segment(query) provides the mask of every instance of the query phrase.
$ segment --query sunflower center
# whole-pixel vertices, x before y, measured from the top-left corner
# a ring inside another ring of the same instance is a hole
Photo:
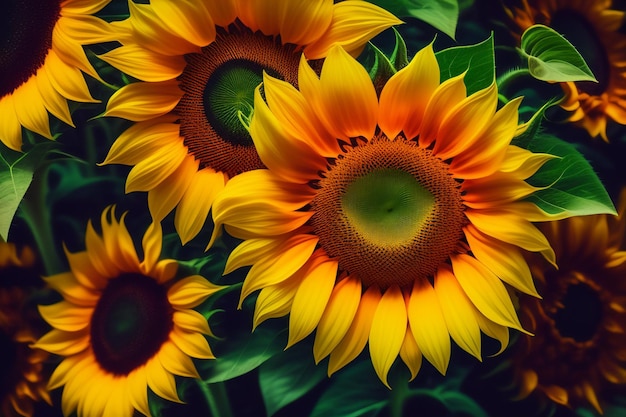
[[[282,45],[279,40],[264,35],[259,32],[253,33],[241,24],[233,24],[227,31],[219,28],[215,42],[204,47],[201,52],[185,55],[187,64],[179,79],[184,94],[175,110],[180,119],[180,131],[190,152],[200,163],[200,168],[208,167],[226,173],[231,177],[244,172],[263,167],[247,129],[247,121],[252,114],[254,90],[262,81],[263,71],[271,75],[296,85],[300,54],[293,45]]]
[[[61,9],[60,0],[4,0],[2,11],[0,15],[0,98],[11,93],[31,77],[43,65],[48,52],[52,46],[52,33],[55,25],[59,18]]]
[[[579,89],[592,95],[600,95],[607,89],[610,76],[610,62],[605,48],[594,27],[585,16],[575,10],[567,9],[557,10],[553,16],[550,25],[555,30],[560,33],[571,43],[575,46],[586,62],[598,81],[598,83],[587,81],[575,83]]]
[[[151,278],[138,274],[128,273],[113,279],[104,290],[92,317],[91,326],[91,337],[94,354],[98,363],[106,370],[117,375],[126,375],[132,370],[145,363],[156,353],[167,339],[173,326],[171,306],[167,298],[166,289]]]
[[[449,174],[448,165],[411,141],[398,138],[392,142],[382,135],[363,145],[355,146],[335,161],[317,184],[319,188],[311,204],[314,212],[311,223],[320,240],[320,244],[331,257],[337,258],[341,269],[359,277],[365,285],[376,285],[384,289],[394,284],[402,286],[412,284],[415,279],[431,277],[458,247],[463,235],[462,228],[466,222],[459,185]]]
[[[15,386],[17,376],[15,370],[15,366],[18,359],[17,348],[16,344],[9,336],[6,332],[0,329],[0,352],[2,352],[2,368],[3,370],[0,374],[0,401],[6,398],[13,390]]]
[[[603,311],[602,302],[597,291],[586,284],[582,283],[577,283],[568,286],[564,295],[560,301],[563,307],[557,310],[553,315],[555,325],[561,336],[571,338],[578,342],[583,342],[591,340],[596,334],[602,319]]]

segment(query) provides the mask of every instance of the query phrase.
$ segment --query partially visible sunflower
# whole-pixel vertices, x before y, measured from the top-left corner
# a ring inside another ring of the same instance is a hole
[[[47,283],[62,295],[65,300],[49,306],[40,306],[40,314],[54,328],[36,342],[35,346],[66,358],[57,366],[50,379],[49,388],[54,389],[63,386],[62,407],[65,416],[77,410],[79,416],[131,417],[135,409],[147,416],[151,416],[148,401],[148,386],[157,396],[180,403],[174,376],[199,377],[191,358],[209,359],[214,357],[204,335],[212,334],[203,315],[192,309],[219,289],[201,276],[190,276],[178,281],[173,281],[178,265],[173,259],[159,260],[161,249],[161,230],[159,225],[151,225],[142,239],[143,261],[139,261],[133,241],[124,223],[124,214],[118,223],[112,208],[107,208],[102,215],[102,236],[97,235],[90,221],[86,233],[86,251],[67,254],[71,271],[46,278]]]
[[[25,248],[18,254],[16,246],[10,243],[0,242],[0,350],[2,354],[0,380],[0,411],[2,416],[9,417],[17,416],[32,417],[34,410],[34,403],[42,400],[50,404],[51,400],[46,386],[47,380],[43,372],[43,363],[48,358],[48,353],[38,349],[31,349],[30,344],[34,343],[39,335],[32,320],[28,318],[26,302],[28,294],[28,289],[18,285],[33,282],[32,276],[37,274],[34,268],[34,257],[31,249]]]
[[[511,6],[505,9],[520,29],[518,36],[526,29],[535,24],[543,24],[551,27],[566,37],[582,54],[599,82],[566,82],[560,83],[565,93],[565,100],[560,105],[571,113],[569,120],[585,128],[592,137],[600,136],[607,142],[607,120],[611,119],[622,125],[626,125],[626,34],[620,30],[625,22],[625,11],[612,9],[612,0],[522,0],[518,7]],[[514,3],[504,0],[505,4]]]
[[[523,336],[520,349],[514,357],[515,368],[520,379],[522,397],[537,389],[543,392],[556,403],[571,406],[591,405],[602,414],[600,395],[611,384],[626,384],[626,190],[624,190],[618,210],[620,217],[601,215],[573,218],[545,224],[544,232],[554,249],[559,266],[558,271],[540,262],[533,263],[532,270],[543,297],[542,301],[526,298],[520,300],[522,322],[537,335],[531,338]]]
[[[214,202],[215,238],[223,224],[227,233],[244,240],[229,256],[224,273],[252,264],[243,284],[241,300],[259,289],[254,316],[254,326],[267,319],[290,314],[288,347],[301,340],[317,328],[313,353],[317,363],[330,354],[329,373],[335,372],[356,357],[368,342],[374,369],[385,384],[388,371],[399,354],[415,377],[421,365],[422,355],[444,374],[448,366],[452,339],[469,353],[481,359],[481,331],[507,345],[509,327],[523,331],[504,282],[530,295],[537,295],[521,249],[540,252],[552,262],[555,256],[544,236],[526,218],[546,218],[534,205],[519,201],[536,190],[524,181],[553,156],[536,154],[509,144],[518,128],[518,98],[498,110],[496,84],[467,96],[462,74],[440,83],[440,70],[431,45],[418,52],[409,65],[389,79],[378,98],[366,70],[341,48],[332,48],[318,77],[305,60],[300,61],[299,91],[284,81],[265,75],[262,95],[259,87],[255,94],[255,112],[249,130],[266,169],[250,171],[233,178]]]
[[[176,207],[175,226],[184,244],[198,234],[205,221],[215,197],[232,176],[263,166],[250,138],[246,125],[253,108],[254,89],[262,80],[264,71],[296,85],[299,59],[303,54],[309,59],[323,58],[333,44],[339,44],[355,55],[359,53],[370,38],[400,21],[388,12],[365,1],[349,0],[334,4],[332,0],[280,0],[236,0],[175,2],[164,0],[152,0],[148,6],[129,2],[131,18],[117,24],[124,45],[102,56],[105,61],[142,81],[126,85],[111,97],[105,115],[122,117],[137,122],[117,139],[103,164],[119,163],[133,166],[126,181],[126,192],[147,191],[149,208],[154,219],[159,222]]]
[[[73,126],[67,100],[82,102],[97,102],[92,97],[81,71],[95,78],[100,79],[83,50],[83,46],[109,40],[111,32],[107,27],[107,23],[93,15],[108,4],[111,0],[95,0],[88,2],[81,0],[12,0],[3,3],[3,24],[0,28],[0,141],[10,148],[19,151],[22,145],[22,126],[52,140],[48,112],[67,124]]]

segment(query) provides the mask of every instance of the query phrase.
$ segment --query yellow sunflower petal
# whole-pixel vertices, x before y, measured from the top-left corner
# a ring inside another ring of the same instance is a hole
[[[518,215],[497,209],[481,210],[467,209],[465,213],[471,223],[479,230],[485,234],[494,238],[520,247],[529,251],[540,252],[555,264],[555,254],[545,236],[531,223]]]
[[[324,62],[320,78],[320,106],[317,110],[320,118],[330,133],[336,138],[345,139],[362,136],[369,139],[373,136],[377,124],[378,112],[378,101],[375,89],[365,68],[340,47],[335,47],[330,50]]]
[[[101,221],[102,229],[102,235],[106,250],[110,260],[117,265],[120,270],[127,271],[131,271],[136,268],[139,262],[133,240],[124,223],[127,213],[121,215],[119,222],[116,220],[114,211],[110,210],[111,216],[111,224],[107,219],[109,210],[103,210]]]
[[[126,85],[115,92],[109,99],[104,116],[124,118],[136,122],[151,119],[168,113],[177,105],[183,93],[178,87],[178,82],[171,80],[153,83],[139,82]]]
[[[471,250],[473,254],[481,263],[485,265],[503,281],[521,291],[532,296],[539,297],[532,278],[530,270],[526,261],[518,249],[512,245],[496,240],[484,235],[471,224],[464,228],[465,235]]]
[[[57,291],[62,295],[64,299],[76,305],[86,307],[91,306],[91,307],[95,306],[100,296],[100,294],[92,289],[81,284],[71,272],[57,274],[44,279],[51,288]]]
[[[166,341],[161,347],[157,355],[158,358],[163,368],[172,374],[185,377],[196,378],[200,377],[194,364],[191,358],[185,354],[171,341]]]
[[[61,32],[76,43],[83,45],[93,44],[103,42],[111,41],[115,39],[115,34],[111,29],[106,21],[90,14],[74,15],[62,13],[57,21],[56,25]]]
[[[45,66],[42,66],[38,71],[36,78],[37,87],[41,95],[41,97],[47,110],[56,117],[66,123],[75,128],[72,119],[67,101],[53,86],[50,82],[47,74],[47,70]]]
[[[83,366],[74,370],[71,378],[69,378],[63,390],[61,406],[64,417],[69,415],[78,408],[79,403],[83,397],[85,386],[93,377],[94,372],[98,372],[98,366],[92,361],[83,361]]]
[[[214,41],[216,33],[215,25],[209,11],[204,2],[172,2],[168,0],[152,0],[149,5],[154,8],[158,15],[163,17],[162,24],[166,26],[180,37],[198,46],[205,46]]]
[[[94,292],[98,292],[105,287],[108,281],[108,275],[103,273],[95,267],[92,263],[88,253],[86,251],[75,253],[71,253],[65,249],[66,256],[72,272],[79,284]]]
[[[352,0],[347,0],[333,5],[333,16],[329,27],[319,39],[306,47],[304,51],[308,59],[317,59],[325,57],[333,45],[340,45],[354,55],[358,54],[366,43],[374,36],[391,26],[400,24],[403,22],[385,10],[368,2]]]
[[[201,334],[193,332],[187,332],[175,327],[170,334],[170,337],[177,347],[187,355],[194,358],[203,359],[214,359],[215,357],[213,354],[205,337]]]
[[[175,283],[168,291],[168,300],[172,306],[179,309],[192,308],[203,302],[209,296],[222,288],[211,283],[205,278],[199,275],[194,275],[185,278]]]
[[[262,236],[275,236],[291,232],[304,224],[311,217],[313,213],[302,211],[295,211],[310,202],[312,189],[306,185],[286,183],[281,180],[268,170],[255,170],[240,174],[231,179],[225,188],[217,197],[213,205],[213,218],[216,231],[223,224],[228,224],[246,235],[234,234],[239,238],[250,238]]]
[[[106,6],[111,0],[66,0],[63,2],[62,13],[64,14],[87,15],[91,15],[96,13]]]
[[[179,167],[159,184],[149,191],[148,196],[148,204],[149,210],[154,220],[158,222],[162,221],[180,202],[198,170],[199,163],[190,155],[183,159]]]
[[[36,77],[33,76],[26,82],[20,86],[14,94],[13,102],[16,115],[22,126],[49,139],[53,138],[52,137],[50,130],[48,113],[44,105],[43,99],[37,87]]]
[[[464,74],[448,79],[438,86],[431,96],[425,110],[420,129],[419,143],[421,147],[428,148],[436,138],[443,119],[447,116],[457,103],[461,102],[466,96],[466,88],[463,80]]]
[[[121,70],[127,74],[142,81],[153,82],[172,80],[179,76],[182,72],[186,64],[183,56],[166,56],[143,48],[137,45],[131,44],[121,46],[111,51],[99,56],[103,60],[113,66]]]
[[[46,69],[45,73],[48,77],[48,80],[55,89],[64,97],[71,100],[81,102],[99,102],[90,95],[88,87],[81,71],[77,68],[67,64],[60,59],[53,49],[48,52],[44,65]]]
[[[280,34],[280,23],[285,12],[285,5],[289,0],[278,3],[274,3],[269,0],[239,0],[237,5],[238,9],[237,17],[246,27],[250,28],[253,32],[260,31],[264,34],[270,36],[276,36]]]
[[[478,323],[481,330],[484,333],[488,336],[500,342],[500,350],[494,354],[489,356],[495,356],[501,354],[505,349],[508,345],[509,341],[509,331],[508,327],[498,324],[486,318],[477,308],[473,308],[474,314],[473,312],[474,317]]]
[[[88,74],[97,80],[101,80],[99,75],[91,64],[84,51],[83,46],[79,43],[69,34],[65,31],[62,25],[56,24],[53,29],[52,40],[52,48],[56,53],[68,66],[72,66]]]
[[[12,95],[7,95],[7,96],[0,98],[0,141],[12,150],[20,151],[22,144],[22,128],[15,112],[13,101],[14,100]]]
[[[285,316],[290,312],[294,297],[302,278],[296,274],[296,275],[276,285],[265,287],[259,293],[255,305],[253,320],[253,330],[262,322],[270,318],[275,318]]]
[[[468,297],[480,312],[489,319],[499,324],[513,328],[521,331],[526,332],[522,327],[517,316],[514,306],[506,289],[498,277],[479,261],[469,255],[463,254],[459,254],[451,257],[454,274],[458,282]]]
[[[457,178],[470,179],[484,177],[493,173],[500,168],[500,166],[506,155],[506,151],[516,131],[518,119],[518,110],[522,97],[510,101],[502,108],[496,112],[489,125],[483,133],[481,139],[476,141],[464,152],[456,156],[450,163],[450,169]]]
[[[206,318],[201,314],[194,310],[188,309],[183,309],[174,311],[173,318],[175,325],[186,331],[201,333],[207,335],[213,335],[210,329]]]
[[[152,222],[142,237],[143,259],[140,266],[144,271],[152,271],[158,260],[161,254],[162,246],[162,229],[160,223]]]
[[[315,249],[319,239],[317,236],[306,234],[299,234],[290,237],[284,240],[276,247],[274,252],[270,253],[265,257],[258,260],[252,267],[248,273],[242,287],[239,308],[244,299],[250,294],[255,291],[266,286],[275,285],[288,278],[301,268],[311,257]]]
[[[217,195],[223,190],[226,179],[224,174],[220,172],[216,172],[208,168],[196,172],[188,184],[187,188],[180,201],[175,214],[174,223],[182,243],[185,244],[199,233],[207,218],[212,205]]]
[[[232,250],[227,259],[223,274],[225,275],[230,273],[235,270],[245,266],[253,265],[260,260],[268,257],[269,255],[277,252],[277,248],[285,242],[290,236],[286,236],[284,239],[268,238],[256,238],[244,240],[236,248]]]
[[[84,366],[86,366],[88,359],[86,359],[90,354],[88,351],[80,354],[69,356],[62,360],[56,367],[50,377],[48,384],[48,389],[51,390],[55,389],[64,385],[72,378],[74,373],[79,373]]]
[[[440,304],[443,315],[450,335],[455,342],[463,349],[481,361],[481,336],[479,324],[474,318],[472,303],[460,286],[457,280],[449,267],[442,267],[436,272],[434,289]]]
[[[72,332],[85,329],[90,323],[93,310],[92,308],[84,308],[78,307],[66,301],[61,301],[59,302],[48,306],[39,305],[38,309],[43,318],[53,327],[62,331]]]
[[[464,179],[462,186],[464,194],[463,198],[464,202],[468,207],[480,209],[484,208],[497,207],[509,202],[520,200],[530,195],[536,191],[542,189],[542,187],[535,187],[520,179],[518,179],[508,173],[498,172],[484,178],[468,179]]]
[[[420,369],[422,364],[422,360],[423,356],[416,342],[411,329],[410,325],[409,325],[406,332],[402,346],[400,350],[400,356],[403,361],[407,366],[411,372],[411,376],[410,380],[413,380],[417,375]]]
[[[173,375],[165,370],[161,364],[157,356],[153,356],[146,365],[146,373],[148,385],[153,392],[162,398],[175,402],[182,403],[178,395],[176,387],[176,383]]]
[[[179,133],[179,125],[172,123],[170,118],[159,118],[152,120],[138,123],[133,125],[122,133],[112,145],[105,159],[100,165],[115,164],[135,165],[164,147],[176,143],[183,143]]]
[[[405,336],[408,323],[407,316],[407,307],[402,292],[398,287],[394,285],[385,291],[375,311],[371,326],[369,337],[369,347],[372,363],[377,374],[381,381],[389,388],[391,388],[387,381],[387,375],[392,365],[400,352]]]
[[[333,291],[319,323],[316,333],[313,349],[315,361],[318,363],[324,358],[330,354],[341,341],[350,327],[360,302],[362,288],[360,280],[354,277],[347,277],[338,282]]]
[[[141,412],[146,416],[151,417],[151,414],[148,402],[147,378],[146,373],[145,366],[140,366],[129,373],[127,385],[130,401],[134,408]]]
[[[263,162],[272,172],[288,181],[304,184],[317,177],[317,172],[326,166],[326,159],[321,155],[317,154],[310,145],[294,136],[280,122],[278,118],[272,113],[262,97],[259,86],[255,91],[255,111],[250,126],[250,132],[259,156]],[[289,104],[284,92],[279,90],[280,83],[269,81],[265,88],[270,91],[271,97],[278,97]],[[263,79],[268,80],[266,75]]]
[[[424,357],[435,366],[435,367],[441,374],[445,375],[449,363],[451,347],[450,340],[450,335],[446,323],[436,292],[429,282],[424,282],[416,281],[413,288],[408,304],[408,317],[415,340]]]
[[[523,179],[529,178],[531,176],[546,162],[552,159],[560,158],[554,155],[541,153],[534,153],[525,149],[512,145],[507,147],[505,156],[500,167],[500,171],[514,173],[518,178]]]
[[[331,22],[333,14],[333,0],[323,0],[310,2],[297,0],[283,0],[285,10],[280,25],[280,35],[283,43],[289,43],[297,45],[307,45],[319,39],[326,31]],[[269,4],[276,4],[270,0]]]
[[[111,395],[105,403],[103,417],[132,417],[134,410],[132,403],[131,403],[127,389],[127,383],[126,379],[121,381],[115,381],[111,386]]]
[[[342,340],[330,354],[328,369],[328,374],[331,375],[335,372],[343,367],[354,359],[361,353],[367,342],[369,337],[371,326],[376,310],[381,298],[381,292],[375,287],[369,287],[362,296],[354,318],[351,325]]]
[[[433,150],[433,154],[444,160],[448,159],[462,153],[476,142],[488,126],[495,113],[497,104],[497,88],[494,80],[490,86],[471,95],[460,102],[442,119]]]
[[[93,268],[104,278],[115,277],[119,271],[116,265],[109,259],[103,239],[95,230],[90,220],[87,226],[85,237],[86,254]],[[106,281],[97,280],[97,276],[92,277],[90,276],[86,278],[97,288],[102,288],[106,285]],[[84,262],[80,269],[86,271],[88,271]],[[76,271],[73,270],[80,281],[80,274],[76,274]]]
[[[128,193],[136,191],[150,191],[160,184],[164,179],[168,177],[180,166],[182,162],[188,155],[188,150],[181,142],[172,142],[162,148],[154,151],[151,155],[139,162],[132,168],[127,177],[125,191]]]
[[[380,111],[378,123],[380,127],[390,139],[395,138],[402,130],[408,139],[414,138],[419,132],[425,109],[432,94],[439,85],[439,68],[431,43],[417,53],[408,65],[390,78],[383,88],[380,97]]]
[[[34,348],[42,349],[55,354],[63,356],[69,356],[81,352],[89,347],[90,338],[89,337],[89,333],[84,331],[72,332],[66,332],[53,329],[38,340],[33,346]]]
[[[82,394],[78,404],[77,415],[94,415],[103,416],[106,405],[111,396],[113,388],[112,378],[113,377],[99,369],[91,374],[92,379],[84,382],[82,389]]]
[[[222,0],[218,2],[206,2],[205,7],[208,9],[214,23],[219,26],[226,27],[236,19],[237,15],[237,0]]]
[[[320,255],[313,258],[302,267],[303,278],[297,291],[294,297],[289,320],[289,335],[287,348],[309,335],[315,328],[319,322],[323,313],[326,308],[334,286],[336,278],[338,265],[337,260],[331,260],[325,255]]]

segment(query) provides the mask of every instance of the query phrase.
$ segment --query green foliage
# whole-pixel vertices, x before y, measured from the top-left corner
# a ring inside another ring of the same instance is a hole
[[[467,90],[468,95],[487,87],[492,83],[495,77],[495,63],[493,33],[489,38],[477,44],[466,46],[453,47],[437,52],[436,56],[440,67],[441,81],[443,81],[467,71],[464,80]]]
[[[302,343],[294,346],[264,362],[259,368],[259,383],[266,407],[267,416],[273,416],[277,411],[305,395],[326,377],[326,366],[316,365],[312,358],[310,345]]]
[[[551,28],[541,25],[533,25],[522,34],[520,52],[528,61],[528,68],[531,75],[540,80],[552,82],[581,81],[597,81],[593,74],[582,57],[573,45],[562,36]]]
[[[412,17],[423,21],[427,23],[454,39],[459,15],[459,6],[457,0],[440,0],[436,1],[428,0],[369,0],[372,2],[393,13],[400,18],[407,17]]]
[[[527,200],[535,204],[545,212],[557,219],[573,216],[599,214],[616,214],[613,204],[605,188],[589,163],[572,144],[566,142],[552,135],[540,131],[540,123],[543,118],[543,114],[548,106],[548,104],[539,110],[524,133],[511,143],[537,153],[546,153],[558,156],[559,158],[548,161],[527,182],[538,187],[549,187],[534,192]]]

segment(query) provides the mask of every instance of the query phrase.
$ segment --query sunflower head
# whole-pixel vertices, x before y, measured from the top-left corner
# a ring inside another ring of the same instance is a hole
[[[508,292],[507,286],[537,296],[522,250],[539,252],[554,263],[554,254],[545,237],[525,218],[529,212],[539,218],[537,207],[519,201],[536,190],[525,182],[551,155],[535,154],[510,144],[517,128],[518,98],[498,109],[496,83],[468,96],[462,75],[440,82],[439,67],[431,44],[386,83],[378,97],[366,70],[340,47],[330,50],[319,76],[304,59],[299,63],[298,88],[265,74],[262,92],[257,88],[250,133],[265,168],[247,172],[232,179],[215,201],[213,212],[217,235],[221,227],[244,242],[231,253],[224,273],[251,264],[243,285],[241,299],[260,289],[255,308],[255,326],[265,319],[289,314],[289,346],[315,331],[314,355],[317,362],[329,356],[329,373],[335,372],[355,358],[368,343],[375,370],[384,383],[391,365],[399,355],[415,377],[424,357],[442,373],[447,371],[452,339],[472,355],[481,358],[481,331],[501,341],[503,348],[508,342],[508,328],[522,329]]]
[[[18,416],[29,417],[33,416],[35,403],[42,400],[50,404],[51,402],[47,387],[47,378],[43,370],[44,362],[48,357],[48,353],[38,349],[32,349],[29,345],[35,342],[40,333],[35,319],[36,309],[29,309],[29,285],[33,285],[39,277],[36,272],[33,252],[26,246],[19,254],[14,244],[1,242],[0,247],[0,350],[2,354],[2,373],[0,377],[0,410],[3,416],[11,417]]]
[[[130,3],[130,17],[119,24],[122,46],[102,56],[103,60],[142,81],[127,85],[115,93],[108,102],[106,115],[122,117],[137,122],[117,139],[103,163],[119,163],[134,166],[127,179],[126,191],[147,191],[150,211],[154,219],[160,221],[176,207],[175,226],[184,244],[198,234],[207,217],[214,199],[230,178],[264,166],[249,133],[250,118],[254,109],[254,90],[263,80],[264,72],[294,85],[298,85],[298,68],[301,56],[314,61],[324,58],[332,45],[339,45],[356,56],[371,38],[383,30],[402,22],[388,12],[368,2],[349,0],[335,3],[331,0],[299,1],[238,0],[173,2],[156,0],[147,5]]]
[[[623,357],[626,350],[625,324],[626,304],[626,286],[623,279],[626,275],[626,248],[624,239],[626,228],[626,189],[620,199],[618,218],[606,215],[598,215],[567,219],[545,224],[543,230],[555,249],[559,267],[558,272],[539,261],[532,262],[532,269],[544,298],[540,301],[521,297],[520,304],[522,321],[537,335],[533,338],[522,336],[521,345],[513,360],[520,382],[522,393],[526,395],[536,390],[544,393],[555,403],[570,406],[591,406],[601,413],[602,393],[614,384],[626,384],[626,362]]]
[[[512,2],[506,2],[505,10],[518,29],[513,32],[518,37],[529,27],[535,24],[544,24],[564,35],[578,50],[584,58],[599,83],[586,81],[561,83],[565,96],[561,106],[570,113],[568,120],[586,129],[589,134],[594,137],[600,136],[607,142],[607,121],[612,120],[621,125],[626,124],[626,66],[626,36],[620,29],[625,21],[626,12],[613,7],[611,1],[557,0],[553,1],[541,0],[524,0],[515,7]]]
[[[135,409],[147,416],[151,416],[147,394],[148,386],[156,395],[169,400],[179,402],[174,376],[199,377],[192,358],[206,359],[214,357],[204,335],[212,335],[205,317],[193,309],[220,288],[195,274],[175,281],[178,263],[170,259],[161,260],[161,230],[159,224],[151,224],[142,239],[143,257],[140,261],[133,241],[124,223],[125,213],[118,222],[112,208],[106,208],[102,215],[100,236],[89,222],[85,238],[86,251],[74,253],[67,252],[70,271],[46,278],[47,283],[64,297],[58,304],[39,307],[40,313],[53,329],[37,341],[34,346],[64,357],[51,376],[49,384],[50,390],[64,385],[62,408],[67,416],[77,409],[78,415],[131,416]]]

